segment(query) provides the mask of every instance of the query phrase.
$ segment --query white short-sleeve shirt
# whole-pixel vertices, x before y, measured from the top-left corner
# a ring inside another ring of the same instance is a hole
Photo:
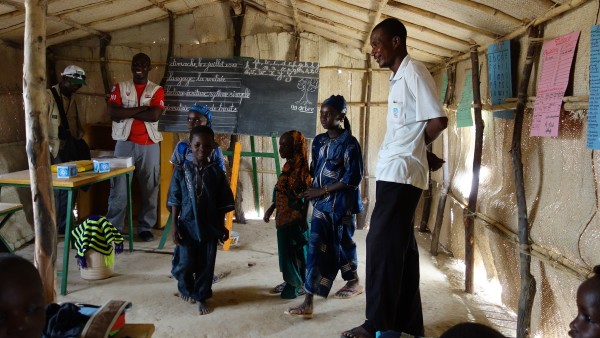
[[[428,184],[428,168],[424,131],[428,120],[446,116],[437,99],[434,80],[428,70],[422,63],[414,61],[407,55],[400,65],[396,73],[390,76],[390,90],[388,98],[387,130],[379,152],[376,170],[376,180],[381,181],[409,184],[421,189],[427,190]]]

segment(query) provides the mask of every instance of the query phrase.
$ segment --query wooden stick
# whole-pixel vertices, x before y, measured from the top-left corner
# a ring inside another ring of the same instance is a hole
[[[592,276],[593,273],[589,267],[582,267],[572,262],[563,256],[555,253],[535,243],[531,243],[531,256],[536,258],[543,262],[547,263],[560,272],[565,273],[573,277],[582,281]],[[476,211],[475,216],[482,221],[482,223],[492,231],[517,245],[519,244],[518,234],[516,234],[502,224]],[[448,196],[454,200],[458,204],[464,206],[461,199],[455,197],[452,193],[448,193]]]
[[[481,112],[480,85],[477,45],[472,45],[471,50],[472,80],[475,124],[475,141],[471,190],[468,201],[468,206],[464,211],[463,217],[465,228],[465,262],[466,266],[465,279],[465,291],[469,293],[473,293],[474,259],[474,214],[476,211],[479,183],[479,176],[481,164],[483,140],[483,133],[484,127]]]
[[[419,225],[419,232],[425,232],[423,233],[430,232],[428,227],[428,223],[431,212],[432,192],[433,185],[432,184],[431,171],[428,171],[428,189],[422,194],[423,202],[423,206],[421,218],[421,221]],[[427,151],[432,151],[432,146],[430,143],[427,147]]]
[[[167,50],[166,62],[170,62],[169,61],[173,54],[174,42],[175,30],[174,32],[175,26],[175,16],[173,12],[169,11],[168,10],[169,30],[168,51]],[[167,80],[167,71],[168,67],[165,67],[162,79],[160,83],[160,85],[164,87],[165,84]]]
[[[531,311],[536,290],[536,282],[530,271],[531,259],[531,251],[527,213],[527,204],[524,185],[523,168],[521,157],[521,138],[528,87],[535,55],[541,42],[536,42],[530,41],[529,44],[521,82],[519,85],[517,106],[515,116],[513,136],[511,150],[516,189],[516,194],[518,210],[518,218],[520,257],[520,278],[521,282],[517,326],[517,338],[529,337],[531,318]],[[540,30],[536,27],[531,27],[529,34],[529,38],[536,38],[540,36]]]
[[[467,24],[439,14],[416,7],[403,3],[392,1],[388,3],[388,6],[419,15],[428,19],[440,22],[453,26],[475,33],[483,35],[495,39],[499,37],[499,34],[493,33],[485,29]]]
[[[482,53],[486,52],[489,46],[500,41],[510,40],[527,32],[528,27],[535,27],[564,13],[572,10],[586,3],[591,0],[569,0],[543,14],[543,15],[535,19],[527,26],[522,26],[510,33],[486,45],[480,47],[478,51]],[[458,62],[468,59],[469,54],[465,53],[451,59],[446,63],[450,64]],[[431,72],[435,72],[443,68],[445,66],[441,65],[439,67],[435,67],[430,69]]]
[[[54,288],[54,283],[57,241],[54,199],[50,166],[50,157],[46,119],[40,117],[47,113],[46,98],[46,18],[47,0],[25,0],[25,7],[24,58],[23,77],[23,94],[26,125],[26,146],[31,184],[35,237],[35,245],[34,260],[41,276],[46,304],[56,302],[56,294]]]
[[[474,1],[468,0],[451,0],[451,1],[479,11],[482,11],[490,15],[495,16],[503,21],[507,22],[513,25],[523,25],[524,23],[523,21],[508,14],[499,10],[499,9],[482,4]]]
[[[363,212],[357,215],[357,229],[364,229],[369,227],[369,219],[367,218],[369,201],[369,165],[368,167],[369,159],[369,131],[371,111],[372,85],[373,79],[372,72],[369,71],[367,75],[367,80],[365,86],[365,94],[366,98],[365,109],[361,119],[362,129],[362,144],[364,145],[362,154],[363,156],[363,179],[361,184],[363,207]],[[370,70],[372,65],[371,56],[367,52],[366,56],[368,69]]]
[[[101,62],[100,65],[101,76],[105,94],[110,94],[111,84],[109,79],[108,70],[108,62],[106,58],[106,48],[112,39],[110,35],[106,35],[99,38],[99,46],[100,44],[99,53]]]
[[[372,32],[375,27],[379,23],[383,10],[388,2],[387,0],[379,0],[377,4],[377,8],[371,22],[370,21],[370,26],[371,26],[366,38],[361,49],[361,50],[365,54],[369,45],[369,38],[370,32]]]
[[[438,203],[438,206],[435,218],[435,223],[433,227],[433,231],[431,234],[431,255],[437,256],[438,252],[438,248],[440,241],[440,232],[442,229],[442,225],[444,222],[444,212],[446,208],[446,200],[448,196],[448,192],[450,191],[450,171],[448,167],[448,161],[441,166],[444,171],[444,182]],[[444,106],[447,112],[448,104],[454,100],[454,93],[456,78],[456,64],[448,66],[447,70],[448,74],[448,87],[446,87],[446,93],[444,97]],[[448,132],[442,134],[444,151],[444,158],[448,158],[449,154],[448,147]]]
[[[450,187],[450,183],[449,166],[447,162],[442,166],[444,173],[443,182],[443,186],[438,203],[434,228],[432,234],[432,238],[430,251],[433,256],[438,256],[439,236],[443,222],[446,202]],[[445,95],[444,102],[444,106],[447,107],[453,100],[454,95],[457,65],[454,64],[449,66],[447,70],[448,76],[448,84]],[[442,134],[444,151],[443,158],[448,158],[449,154],[448,145],[448,132]]]

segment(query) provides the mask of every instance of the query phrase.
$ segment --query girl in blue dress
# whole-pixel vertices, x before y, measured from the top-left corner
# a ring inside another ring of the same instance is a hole
[[[304,302],[298,306],[287,309],[286,314],[303,318],[312,318],[313,310],[313,298],[315,294],[324,297],[328,295],[339,270],[347,284],[335,294],[339,298],[348,298],[362,293],[363,288],[360,286],[357,271],[356,245],[353,238],[355,228],[353,215],[363,211],[359,188],[363,175],[363,166],[361,148],[356,138],[352,136],[350,125],[346,115],[346,102],[343,96],[335,95],[324,101],[320,111],[320,122],[327,131],[316,136],[312,144],[312,161],[310,170],[313,181],[312,187],[304,193],[304,197],[310,199],[313,205],[307,261],[307,267],[305,287],[306,293]]]

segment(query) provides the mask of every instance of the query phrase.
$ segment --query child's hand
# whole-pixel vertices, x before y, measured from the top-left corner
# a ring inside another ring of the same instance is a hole
[[[271,222],[270,221],[270,218],[272,214],[273,213],[269,210],[267,210],[264,215],[263,217],[263,221],[267,223]]]
[[[181,234],[178,230],[175,230],[173,236],[173,241],[175,245],[179,245],[181,244],[183,240],[183,236]]]
[[[306,198],[311,199],[318,198],[325,195],[325,190],[323,189],[318,188],[318,189],[313,188],[309,188],[303,193],[303,197]]]

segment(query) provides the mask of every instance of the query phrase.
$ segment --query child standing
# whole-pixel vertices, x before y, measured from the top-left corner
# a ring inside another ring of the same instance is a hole
[[[286,314],[303,318],[312,318],[313,308],[313,294],[327,297],[339,270],[341,270],[343,279],[347,281],[346,285],[335,294],[341,298],[348,298],[362,293],[363,288],[358,283],[356,245],[353,239],[354,229],[353,215],[362,211],[359,187],[363,174],[363,166],[361,150],[358,141],[352,136],[349,122],[346,116],[346,102],[342,95],[334,95],[323,101],[320,112],[320,122],[327,132],[316,136],[312,145],[311,175],[313,176],[313,186],[304,193],[304,197],[311,200],[314,208],[311,223],[305,287],[307,293],[303,304],[287,309]]]
[[[208,126],[197,126],[190,131],[190,148],[194,157],[192,161],[176,167],[171,181],[168,202],[173,219],[173,239],[176,245],[172,265],[172,275],[177,279],[179,293],[182,299],[190,302],[195,301],[199,303],[199,314],[204,315],[213,311],[206,305],[206,300],[212,296],[212,285],[218,240],[224,241],[228,239],[229,233],[224,224],[225,213],[234,210],[234,202],[233,195],[226,177],[222,170],[213,162],[208,161],[214,149],[214,133]]]
[[[293,129],[281,135],[279,142],[279,152],[281,157],[287,160],[279,177],[273,193],[273,204],[266,210],[263,220],[268,223],[271,216],[276,209],[275,217],[277,232],[279,267],[285,282],[273,288],[272,293],[281,293],[281,298],[292,299],[305,293],[303,286],[305,281],[306,263],[306,248],[308,241],[308,227],[306,216],[308,207],[307,202],[302,196],[305,190],[310,186],[311,182],[308,165],[307,153],[303,134]]]
[[[579,338],[600,338],[600,264],[594,267],[593,271],[595,275],[582,283],[577,290],[577,303],[578,313],[574,320],[570,323],[570,331],[568,332],[569,336]]]
[[[208,107],[201,105],[195,105],[189,108],[187,121],[190,132],[195,126],[207,126],[212,128],[212,115]],[[190,148],[190,140],[187,138],[178,142],[174,150],[170,160],[171,164],[180,165],[184,163],[193,161],[194,157]],[[223,155],[219,145],[216,144],[215,148],[210,157],[210,161],[216,163],[225,173],[226,170],[223,159]]]

